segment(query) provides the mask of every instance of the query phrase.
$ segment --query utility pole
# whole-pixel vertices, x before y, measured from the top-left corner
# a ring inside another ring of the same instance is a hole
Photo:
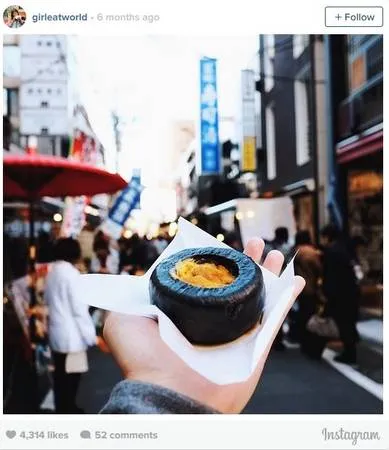
[[[310,92],[311,96],[310,107],[311,134],[311,146],[313,161],[313,168],[315,185],[315,189],[313,195],[314,237],[316,245],[319,243],[319,230],[320,226],[319,215],[319,194],[320,187],[318,169],[318,159],[317,126],[316,103],[316,81],[315,58],[315,35],[310,35],[309,47],[310,55]]]

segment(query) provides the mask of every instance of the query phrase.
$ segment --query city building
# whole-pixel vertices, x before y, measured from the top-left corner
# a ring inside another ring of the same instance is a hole
[[[105,162],[104,149],[92,127],[86,110],[82,103],[78,76],[77,43],[74,37],[59,35],[6,35],[3,42],[3,153],[24,153],[33,140],[36,153],[60,157],[72,156],[104,168]],[[28,221],[27,204],[7,198],[4,207],[4,232],[12,238],[26,237],[28,232]],[[61,198],[56,199],[44,197],[39,204],[36,221],[36,232],[49,231],[53,221],[53,216],[61,217],[65,204]],[[93,198],[88,206],[88,217],[95,221],[100,212],[104,213],[108,206],[108,196],[99,195]]]
[[[382,296],[383,244],[383,39],[382,35],[331,35],[326,37],[326,57],[328,69],[328,98],[332,99],[329,112],[333,119],[329,131],[331,138],[329,153],[332,160],[330,177],[333,187],[329,202],[332,207],[337,210],[341,225],[349,238],[361,236],[366,242],[360,255],[366,278],[365,283],[369,288],[370,296],[375,297],[374,303],[382,306]]]
[[[256,86],[260,93],[261,109],[261,129],[262,143],[258,156],[258,174],[261,197],[270,197],[287,195],[293,198],[297,228],[309,230],[313,238],[317,237],[318,228],[327,221],[326,200],[327,164],[327,154],[324,73],[324,44],[321,36],[298,35],[261,35],[259,52],[260,56],[260,78]]]
[[[96,163],[101,166],[104,159],[104,150],[90,124],[87,113],[81,102],[78,79],[77,44],[73,37],[61,35],[9,35],[4,38],[3,49],[4,62],[3,71],[3,107],[4,151],[24,151],[27,145],[28,137],[33,136],[37,138],[37,153],[68,157],[71,146],[71,142],[75,136],[81,132],[85,135],[85,142],[96,150]]]
[[[199,143],[196,137],[195,123],[191,122],[190,133],[186,135],[186,140],[181,140],[183,151],[176,153],[179,156],[176,173],[176,193],[177,197],[178,213],[185,216],[198,214],[203,208],[221,203],[238,197],[240,192],[244,191],[245,185],[237,183],[240,175],[239,166],[239,156],[238,145],[232,140],[236,141],[237,135],[237,125],[235,117],[221,117],[219,120],[219,140],[221,149],[220,153],[221,157],[221,173],[213,175],[203,175],[198,173],[197,159],[199,148]],[[188,130],[188,126],[183,126],[182,130]]]

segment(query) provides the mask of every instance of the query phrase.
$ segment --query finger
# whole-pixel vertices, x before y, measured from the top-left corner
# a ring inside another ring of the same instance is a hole
[[[252,258],[255,262],[259,262],[262,256],[264,250],[265,244],[263,240],[258,238],[253,238],[251,239],[250,239],[245,247],[244,253],[248,256]]]
[[[284,257],[281,252],[280,252],[276,250],[271,250],[273,251],[270,251],[265,260],[263,264],[264,267],[276,275],[279,276],[280,273],[284,262]]]
[[[299,295],[303,290],[306,284],[306,282],[304,278],[300,276],[295,276],[294,286],[294,290],[293,297],[296,298],[299,296]]]
[[[157,323],[154,320],[147,317],[110,312],[106,317],[103,333],[108,339],[112,336],[116,338],[118,334],[118,331],[125,333],[127,339],[135,339],[142,335],[149,334],[154,334],[158,329]]]
[[[151,359],[153,350],[158,353],[158,347],[160,341],[157,323],[150,318],[114,313],[110,313],[104,325],[103,336],[112,354],[122,371],[125,377],[129,377],[133,370],[136,370],[138,364],[144,357],[147,360]],[[151,355],[150,353],[148,346],[152,348]],[[144,337],[147,336],[147,341]]]

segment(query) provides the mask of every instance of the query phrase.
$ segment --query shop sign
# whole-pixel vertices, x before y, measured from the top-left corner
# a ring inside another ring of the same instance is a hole
[[[103,231],[111,236],[115,239],[119,239],[121,235],[124,226],[132,211],[138,208],[141,194],[143,189],[141,182],[140,172],[136,171],[134,174],[128,186],[119,195],[109,213],[107,219],[102,226]]]
[[[242,137],[241,168],[241,172],[255,172],[257,167],[256,154],[256,126],[255,119],[256,121],[255,108],[255,75],[253,70],[242,70]]]
[[[219,140],[219,126],[218,109],[216,65],[216,59],[204,58],[200,62],[200,92],[201,96],[200,105],[200,112],[201,116],[200,123],[201,140],[200,138],[201,166],[201,174],[206,175],[219,174],[221,169],[221,160]]]

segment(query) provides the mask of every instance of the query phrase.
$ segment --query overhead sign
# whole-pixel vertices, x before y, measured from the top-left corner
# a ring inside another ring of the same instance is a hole
[[[242,70],[242,133],[241,172],[254,172],[257,170],[256,149],[256,131],[255,98],[255,75],[253,70]]]
[[[204,58],[200,60],[200,79],[201,111],[200,128],[201,136],[200,142],[201,160],[201,168],[200,172],[204,175],[219,174],[221,169],[221,159],[219,141],[219,127],[216,71],[216,59]]]
[[[110,235],[115,239],[120,239],[124,225],[130,215],[131,212],[138,207],[141,193],[143,189],[141,182],[140,171],[134,171],[134,174],[128,186],[119,195],[109,213],[107,219],[102,226],[103,231]]]

